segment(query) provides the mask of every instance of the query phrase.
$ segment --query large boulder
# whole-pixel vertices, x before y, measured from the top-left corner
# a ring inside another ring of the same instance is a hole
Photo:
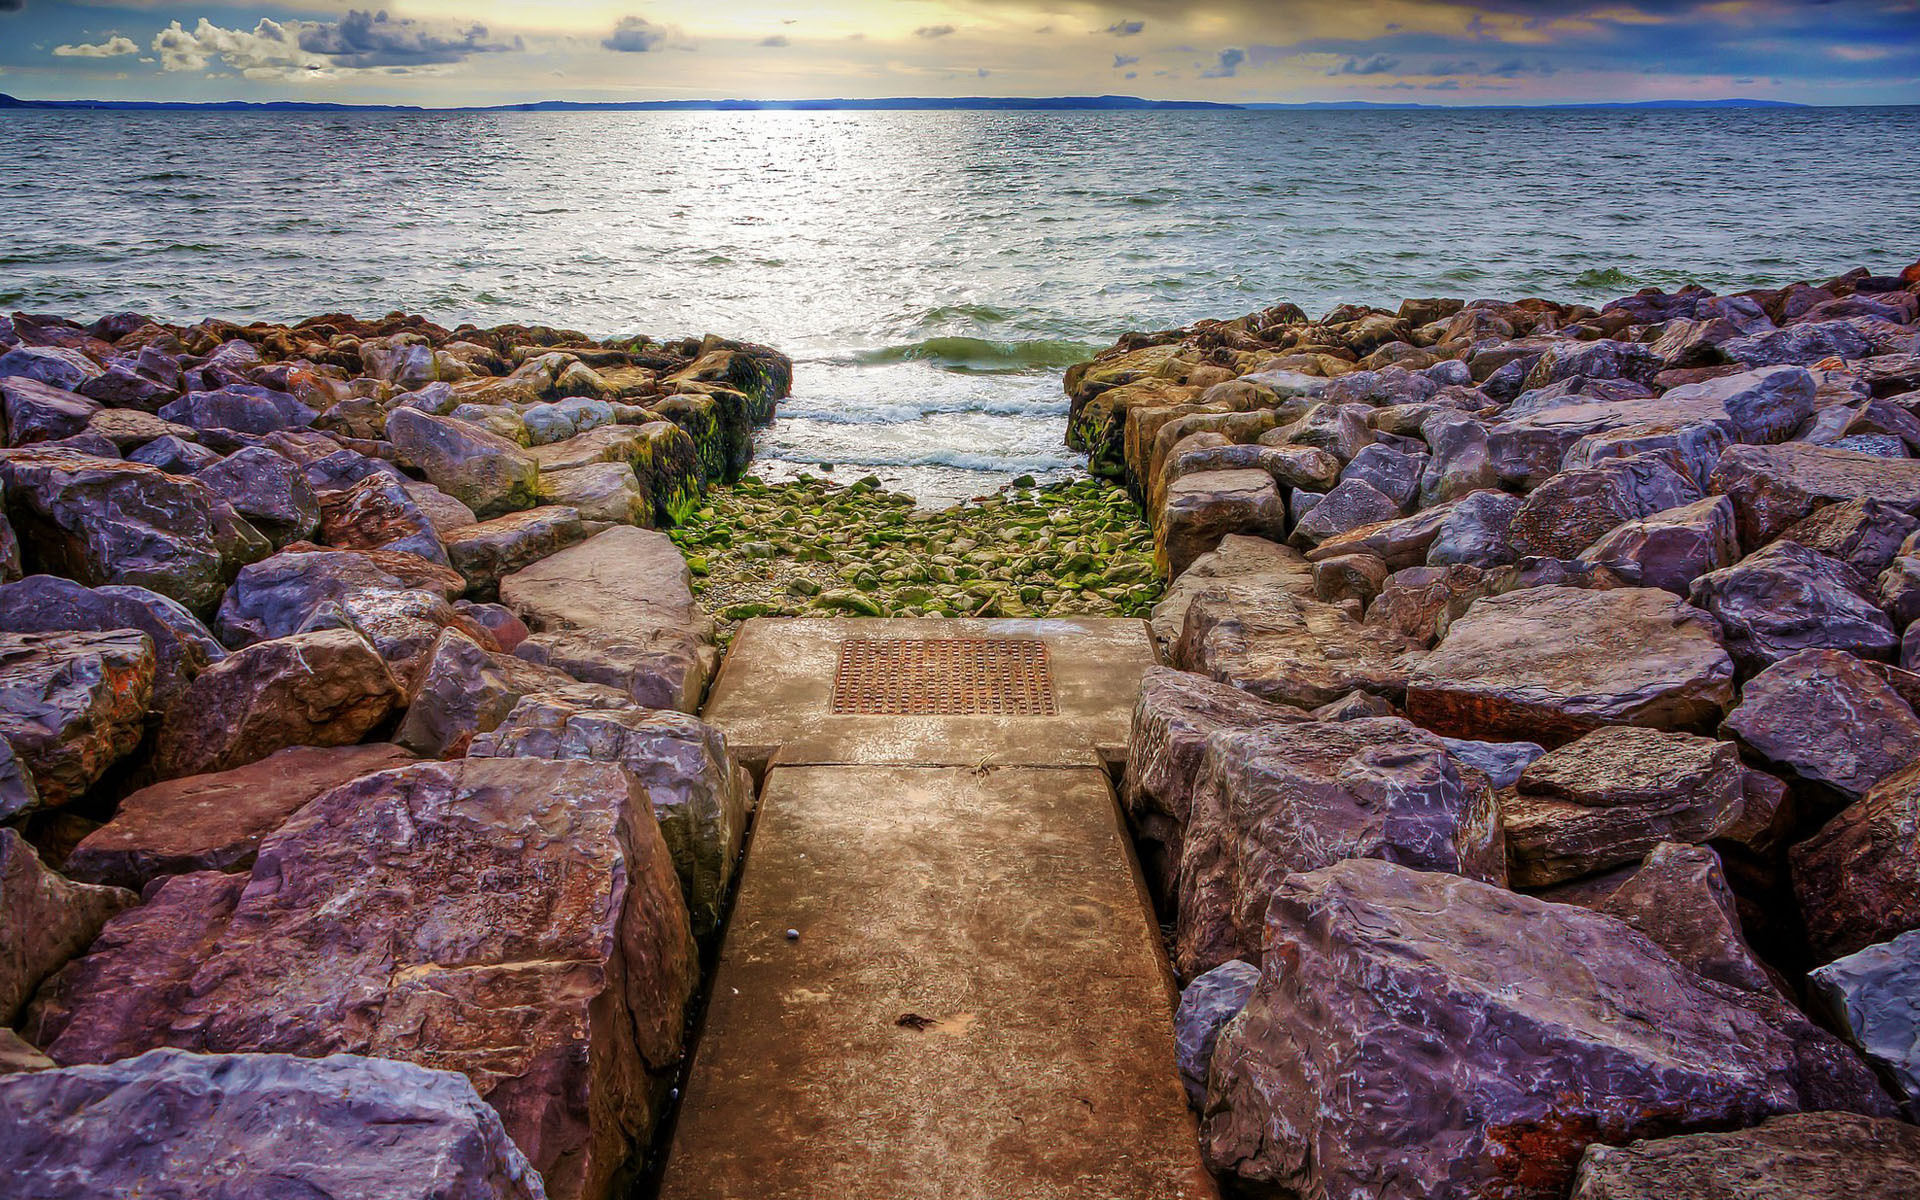
[[[265,556],[272,547],[207,485],[195,479],[173,476],[151,467],[55,449],[10,451],[0,454],[0,483],[9,519],[19,537],[30,569],[69,577],[87,585],[126,584],[148,588],[201,613],[211,609],[240,566]]]
[[[1705,574],[1733,565],[1740,557],[1734,508],[1725,496],[1713,496],[1619,524],[1579,553],[1578,562],[1605,567],[1616,575],[1639,586],[1656,587],[1685,598],[1694,580]]]
[[[1225,581],[1200,590],[1190,602],[1181,635],[1173,650],[1174,665],[1240,688],[1269,701],[1305,708],[1319,707],[1359,690],[1397,700],[1405,690],[1409,669],[1419,655],[1407,641],[1392,630],[1362,626],[1340,608],[1269,587],[1246,588]]]
[[[1920,758],[1920,717],[1879,670],[1848,653],[1832,650],[1806,650],[1777,662],[1747,682],[1737,705],[1721,725],[1748,753],[1848,802],[1862,798],[1879,781]]]
[[[1241,960],[1231,960],[1195,978],[1182,992],[1175,1017],[1176,1066],[1191,1105],[1197,1109],[1204,1107],[1212,1055],[1222,1029],[1244,1008],[1260,975],[1259,967]]]
[[[1130,751],[1120,791],[1148,879],[1156,896],[1164,899],[1173,895],[1192,806],[1193,792],[1199,781],[1208,738],[1219,730],[1255,728],[1311,719],[1301,709],[1265,702],[1238,688],[1190,672],[1155,666],[1145,672],[1133,713],[1129,742]]]
[[[12,828],[0,826],[0,1029],[10,1026],[42,980],[88,947],[109,919],[138,901],[136,895],[120,888],[73,882],[45,866],[33,848]]]
[[[1200,556],[1216,548],[1228,534],[1281,538],[1286,534],[1286,504],[1272,476],[1261,469],[1200,471],[1180,477],[1171,484],[1156,522],[1156,565],[1167,578],[1177,578]]]
[[[712,623],[693,600],[690,571],[679,551],[664,533],[618,526],[503,577],[499,585],[501,602],[520,616],[535,633],[566,641],[570,633],[617,647],[630,694],[653,706],[695,711],[718,659]],[[588,645],[579,658],[595,658],[607,653]]]
[[[23,769],[32,787],[17,779],[0,791],[0,818],[11,818],[37,807],[56,808],[81,797],[111,766],[134,750],[142,738],[157,669],[153,640],[135,629],[122,629],[106,632],[0,633],[0,737],[11,747],[7,757]]]
[[[685,1008],[697,978],[696,953],[672,865],[640,785],[620,767],[595,763],[489,759],[413,766],[373,775],[324,793],[263,842],[250,876],[198,873],[173,877],[152,890],[146,903],[110,924],[89,956],[72,963],[43,989],[30,1016],[30,1035],[60,1063],[108,1062],[163,1045],[204,1052],[371,1053],[465,1073],[559,1200],[598,1198],[647,1138],[680,1055]]]
[[[1503,799],[1502,811],[1514,886],[1541,887],[1637,861],[1663,842],[1697,844],[1721,837],[1740,823],[1745,809],[1745,770],[1733,742],[1631,726],[1599,728],[1538,758],[1521,773],[1515,794]]]
[[[1269,539],[1229,533],[1214,550],[1200,557],[1178,578],[1169,582],[1160,602],[1154,607],[1150,622],[1155,641],[1165,655],[1179,637],[1194,595],[1216,581],[1230,580],[1267,586],[1311,599],[1315,593],[1310,566],[1298,551]]]
[[[1708,846],[1663,843],[1655,847],[1625,881],[1587,908],[1618,918],[1642,933],[1698,975],[1766,997],[1779,995],[1784,1005],[1786,991],[1762,963],[1747,942],[1719,855]]]
[[[1920,1130],[1895,1120],[1838,1112],[1816,1112],[1777,1116],[1749,1129],[1642,1140],[1622,1146],[1593,1145],[1586,1151],[1576,1175],[1571,1200],[1759,1200],[1792,1197],[1796,1200],[1905,1200],[1920,1193]]]
[[[1751,551],[1768,543],[1821,505],[1874,497],[1905,513],[1920,514],[1920,460],[1898,459],[1798,442],[1769,446],[1732,446],[1725,451],[1712,474],[1710,491],[1726,495],[1734,502],[1742,545]]]
[[[1378,858],[1425,870],[1447,871],[1502,884],[1507,880],[1500,812],[1489,782],[1481,773],[1463,768],[1439,739],[1396,717],[1283,724],[1217,731],[1207,739],[1179,869],[1175,955],[1182,975],[1194,976],[1232,958],[1260,961],[1264,914],[1281,879],[1349,858]]]
[[[523,698],[498,727],[473,739],[468,757],[513,757],[610,762],[624,766],[643,784],[678,874],[696,936],[717,931],[754,798],[752,778],[731,756],[725,734],[685,713],[631,707],[588,707],[560,696],[536,695]]]
[[[82,432],[103,408],[99,403],[84,396],[25,377],[0,376],[0,401],[4,406],[6,442],[15,446],[62,439]]]
[[[496,593],[500,579],[585,540],[588,534],[577,509],[561,506],[545,506],[531,510],[511,513],[480,522],[446,535],[443,541],[450,563],[467,581],[470,594],[486,599]]]
[[[449,568],[401,552],[325,550],[314,547],[305,549],[290,548],[242,569],[222,601],[214,624],[225,644],[237,647],[267,639],[288,636],[302,629],[321,606],[370,589],[400,591],[423,587],[451,600],[467,587],[463,578]]]
[[[465,754],[474,738],[499,726],[524,696],[536,693],[556,693],[590,707],[610,707],[632,702],[625,694],[600,685],[580,682],[563,671],[485,647],[469,631],[450,627],[441,633],[415,670],[405,716],[393,737],[397,743],[426,757],[457,757]]]
[[[0,1080],[0,1176],[33,1200],[100,1200],[105,1197],[351,1197],[355,1200],[544,1200],[538,1177],[465,1076],[383,1058],[337,1055],[317,1059],[278,1055],[204,1055],[157,1049],[132,1059],[101,1066],[77,1066]]]
[[[1508,537],[1517,555],[1574,558],[1608,532],[1627,521],[1670,510],[1700,499],[1699,488],[1657,456],[1644,455],[1607,459],[1590,468],[1566,470],[1553,475],[1529,495],[1511,520]]]
[[[353,779],[414,762],[416,756],[387,742],[335,747],[290,747],[231,770],[167,780],[136,791],[121,801],[113,818],[80,841],[63,862],[63,871],[74,879],[138,890],[159,877],[198,871],[242,871],[252,866],[259,842],[315,797]]]
[[[208,486],[276,546],[311,537],[320,525],[320,504],[300,467],[291,460],[265,447],[246,447],[199,471],[195,478]]]
[[[1876,577],[1892,563],[1903,543],[1920,528],[1920,519],[1891,504],[1876,499],[1866,498],[1827,504],[1785,530],[1780,537],[1842,561],[1867,580]]]
[[[320,496],[320,539],[327,545],[343,549],[404,551],[438,563],[447,561],[436,524],[414,493],[423,488],[450,500],[429,485],[408,486],[406,482],[379,471],[341,490],[331,490]],[[458,525],[472,524],[472,512],[460,506]]]
[[[256,643],[232,654],[200,674],[165,715],[155,735],[151,768],[160,780],[240,768],[289,746],[342,746],[359,742],[404,702],[404,695],[386,663],[357,631],[330,628]]]
[[[1256,1195],[1368,1196],[1384,1200],[1555,1200],[1564,1195],[1581,1152],[1591,1143],[1748,1124],[1772,1114],[1828,1107],[1888,1116],[1892,1107],[1864,1071],[1833,1075],[1829,1056],[1805,1054],[1805,1046],[1830,1037],[1807,1025],[1785,1032],[1778,1004],[1698,975],[1620,920],[1572,906],[1551,904],[1466,878],[1359,858],[1283,880],[1268,913],[1262,977],[1242,1015],[1224,1031],[1215,1050],[1202,1144],[1213,1166]]]
[[[1812,971],[1808,977],[1812,988],[1836,1026],[1868,1057],[1892,1084],[1909,1120],[1920,1119],[1920,930],[1912,930],[1886,943],[1869,946]],[[1915,1186],[1920,1188],[1920,1149],[1916,1148]]]
[[[1880,781],[1863,799],[1844,809],[1808,840],[1793,847],[1789,854],[1793,883],[1811,944],[1823,960],[1850,953],[1920,927],[1920,856],[1914,849],[1920,842],[1920,762],[1915,762]]]
[[[281,430],[302,428],[312,424],[318,413],[287,393],[252,384],[230,384],[214,390],[188,393],[160,408],[157,414],[164,419],[204,431],[223,430],[242,434],[265,435]]]
[[[482,519],[535,505],[539,498],[539,464],[519,445],[470,423],[404,406],[395,408],[387,418],[386,433],[404,463],[416,469],[438,488],[466,504]]]
[[[1780,540],[1732,566],[1706,574],[1690,585],[1691,603],[1713,615],[1721,625],[1727,649],[1743,672],[1755,673],[1807,649],[1841,650],[1872,658],[1887,658],[1897,652],[1900,637],[1872,594],[1870,584],[1845,563],[1794,542]]]
[[[224,656],[225,650],[193,613],[176,601],[141,587],[109,585],[93,589],[54,575],[34,575],[0,586],[0,630],[13,633],[46,633],[87,630],[98,632],[134,629],[144,633],[154,641],[157,662],[151,705],[163,711],[201,669]]]
[[[1408,680],[1407,710],[1416,721],[1447,736],[1559,744],[1600,726],[1622,724],[1685,730],[1714,723],[1733,699],[1734,668],[1712,619],[1663,591],[1627,587],[1594,591],[1544,585],[1482,599],[1451,625],[1438,647],[1414,665]]]

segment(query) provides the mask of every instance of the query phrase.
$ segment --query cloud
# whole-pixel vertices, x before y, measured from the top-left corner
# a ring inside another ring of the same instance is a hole
[[[783,48],[791,45],[789,38],[784,35],[771,35],[760,40],[758,46],[772,48]]]
[[[524,48],[519,39],[508,42],[490,41],[488,27],[477,23],[444,32],[408,18],[392,19],[386,11],[351,10],[337,23],[312,23],[301,26],[298,40],[301,50],[325,56],[338,66],[354,68],[440,64],[462,61],[470,55],[511,51]]]
[[[1137,64],[1141,61],[1140,56],[1134,56],[1115,54],[1113,62],[1113,68],[1118,69]]]
[[[956,27],[950,24],[922,26],[914,30],[914,36],[925,39],[935,39],[949,36],[956,32]]]
[[[25,7],[25,0],[0,0],[0,12],[14,12],[23,11]]]
[[[1120,21],[1108,27],[1105,32],[1118,37],[1128,37],[1138,35],[1144,31],[1146,24],[1144,20],[1134,20],[1130,21]]]
[[[627,16],[619,20],[611,33],[601,41],[601,46],[607,50],[630,53],[648,52],[662,47],[669,39],[669,30],[639,16]]]
[[[283,78],[327,69],[329,60],[301,49],[296,34],[283,24],[262,17],[252,31],[219,27],[202,17],[191,32],[175,20],[157,34],[150,45],[163,72],[204,72],[215,60],[246,77],[256,79]]]
[[[140,46],[129,38],[114,34],[102,43],[92,44],[83,43],[57,45],[52,52],[55,57],[106,58],[137,54]]]
[[[1399,59],[1382,54],[1376,54],[1366,58],[1350,57],[1327,72],[1328,76],[1353,75],[1361,76],[1391,73],[1399,64]]]
[[[1247,56],[1243,49],[1230,47],[1219,52],[1215,66],[1201,72],[1201,78],[1228,78],[1236,76],[1240,66],[1245,63]]]

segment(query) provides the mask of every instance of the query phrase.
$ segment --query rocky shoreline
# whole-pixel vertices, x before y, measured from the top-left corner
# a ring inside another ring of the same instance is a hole
[[[696,711],[718,656],[713,624],[694,601],[686,563],[663,531],[746,470],[754,434],[790,389],[791,362],[770,349],[716,338],[599,340],[550,327],[442,328],[415,317],[171,326],[129,313],[90,324],[22,314],[0,320],[0,494],[0,1160],[5,1189],[44,1198],[192,1189],[217,1168],[231,1193],[606,1198],[637,1166],[680,1066],[703,940],[715,935],[752,803],[752,781]]]
[[[1648,290],[1597,308],[1542,301],[1408,300],[1392,311],[1348,305],[1314,321],[1294,305],[1126,339],[1067,373],[1071,445],[1143,503],[1169,589],[1152,620],[1169,665],[1150,674],[1137,708],[1124,797],[1185,983],[1176,1034],[1209,1165],[1237,1196],[1439,1197],[1912,1196],[1920,1182],[1920,907],[1920,320],[1920,263],[1893,277],[1857,270],[1829,281],[1728,295]]]

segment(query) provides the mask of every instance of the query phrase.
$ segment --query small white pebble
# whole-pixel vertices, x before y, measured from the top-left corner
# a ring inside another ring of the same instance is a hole
[[[797,940],[800,936],[799,930],[790,928],[786,932],[786,937],[788,941]]]

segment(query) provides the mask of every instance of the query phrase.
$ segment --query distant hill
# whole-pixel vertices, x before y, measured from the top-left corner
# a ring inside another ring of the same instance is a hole
[[[430,112],[801,111],[975,110],[979,111],[1297,110],[1302,111],[1418,110],[1551,108],[1555,109],[1661,109],[1804,108],[1808,105],[1757,99],[1681,100],[1523,105],[1441,105],[1410,102],[1326,101],[1293,103],[1263,102],[1228,104],[1199,101],[1159,101],[1126,96],[1012,97],[916,97],[766,101],[731,99],[606,102],[542,101],[514,104],[436,108],[417,106],[295,101],[238,101],[202,102],[74,100],[23,100],[0,92],[0,108],[186,111]]]

